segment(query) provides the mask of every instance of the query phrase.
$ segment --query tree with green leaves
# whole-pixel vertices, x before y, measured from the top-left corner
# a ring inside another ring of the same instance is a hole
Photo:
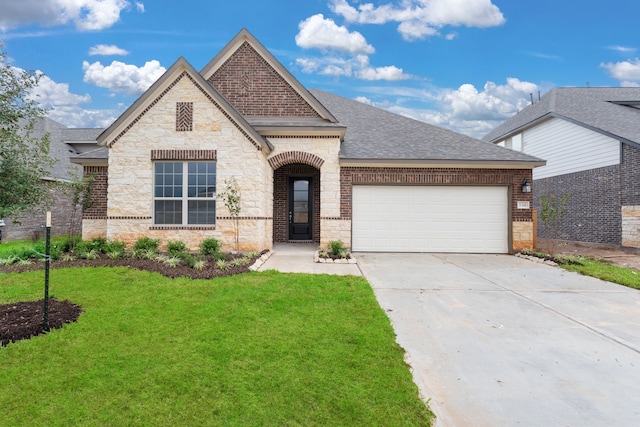
[[[217,195],[222,199],[224,204],[227,208],[231,217],[232,217],[234,222],[235,242],[235,250],[239,252],[239,215],[241,211],[241,196],[239,186],[234,176],[229,179],[225,179],[225,189]]]
[[[12,66],[3,47],[0,43],[0,218],[15,218],[36,206],[46,204],[50,198],[50,193],[42,178],[47,175],[55,160],[49,158],[49,135],[38,136],[33,133],[36,123],[44,117],[46,112],[32,95],[32,91],[37,85],[43,74],[32,71],[22,70]]]

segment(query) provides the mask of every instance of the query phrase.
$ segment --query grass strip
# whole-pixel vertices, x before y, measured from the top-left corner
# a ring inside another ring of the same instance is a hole
[[[577,262],[571,263],[560,264],[560,267],[566,270],[601,279],[610,282],[622,285],[636,289],[640,289],[640,272],[634,269],[622,267],[608,262],[589,258],[564,257]]]

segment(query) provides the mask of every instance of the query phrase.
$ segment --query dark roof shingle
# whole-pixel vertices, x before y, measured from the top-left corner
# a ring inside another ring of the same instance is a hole
[[[544,164],[542,160],[525,154],[501,147],[448,130],[390,112],[356,101],[318,90],[310,91],[347,129],[340,155],[341,159],[382,161],[387,160],[403,160],[483,162],[508,162],[530,164],[536,166]]]

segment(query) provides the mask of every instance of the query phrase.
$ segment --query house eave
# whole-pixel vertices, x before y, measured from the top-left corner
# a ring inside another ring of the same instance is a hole
[[[363,159],[341,158],[339,159],[340,166],[350,167],[409,167],[432,168],[458,168],[499,169],[532,169],[546,165],[546,161],[534,161],[472,160],[438,159]]]

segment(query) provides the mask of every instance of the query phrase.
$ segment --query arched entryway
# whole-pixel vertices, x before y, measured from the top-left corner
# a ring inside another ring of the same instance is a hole
[[[301,164],[290,164],[279,168],[274,171],[273,236],[274,243],[279,243],[297,241],[320,242],[320,171],[312,166]]]
[[[274,169],[273,238],[273,243],[300,242],[320,243],[320,170],[323,160],[313,154],[301,152],[285,152],[268,160]]]

